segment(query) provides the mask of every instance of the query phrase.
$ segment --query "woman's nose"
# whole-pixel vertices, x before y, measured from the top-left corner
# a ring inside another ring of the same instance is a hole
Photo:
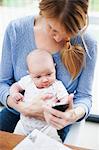
[[[57,35],[58,34],[53,34],[53,38],[56,42],[60,42],[62,40],[61,36]]]

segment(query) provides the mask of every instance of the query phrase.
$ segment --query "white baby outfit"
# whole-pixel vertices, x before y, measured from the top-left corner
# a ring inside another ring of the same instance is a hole
[[[37,97],[37,95],[50,93],[57,97],[60,101],[61,98],[61,103],[66,103],[66,101],[68,94],[64,86],[61,81],[57,80],[50,86],[46,88],[42,88],[40,89],[36,87],[32,80],[31,76],[29,75],[28,75],[24,77],[19,81],[18,82],[18,83],[25,92],[24,97],[24,101],[26,105],[27,106],[36,101],[35,97]],[[33,118],[27,117],[21,114],[20,119],[17,124],[15,129],[14,133],[27,135],[33,131],[35,129],[37,129],[45,133],[51,137],[56,139],[56,140],[60,141],[58,134],[56,129],[49,125],[44,121],[39,120],[32,117]],[[49,102],[51,101],[50,99]]]

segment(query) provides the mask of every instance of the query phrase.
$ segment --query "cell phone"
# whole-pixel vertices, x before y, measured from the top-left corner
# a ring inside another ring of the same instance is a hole
[[[63,104],[59,105],[52,106],[52,108],[53,108],[60,111],[65,112],[66,109],[68,108],[69,104]]]

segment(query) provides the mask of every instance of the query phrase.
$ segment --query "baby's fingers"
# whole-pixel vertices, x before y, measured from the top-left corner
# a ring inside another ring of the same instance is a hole
[[[23,101],[23,95],[20,93],[16,93],[15,97],[14,95],[16,101]]]
[[[22,101],[23,101],[23,97],[24,97],[20,92],[18,95],[18,99]]]
[[[46,94],[41,96],[41,97],[44,101],[49,99],[53,98],[53,97],[52,93],[48,93]]]

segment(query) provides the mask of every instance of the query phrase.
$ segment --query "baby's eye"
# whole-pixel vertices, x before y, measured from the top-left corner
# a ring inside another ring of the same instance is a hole
[[[39,75],[35,77],[38,78],[38,79],[42,77]]]
[[[51,74],[52,73],[48,73],[47,76],[50,76]]]

